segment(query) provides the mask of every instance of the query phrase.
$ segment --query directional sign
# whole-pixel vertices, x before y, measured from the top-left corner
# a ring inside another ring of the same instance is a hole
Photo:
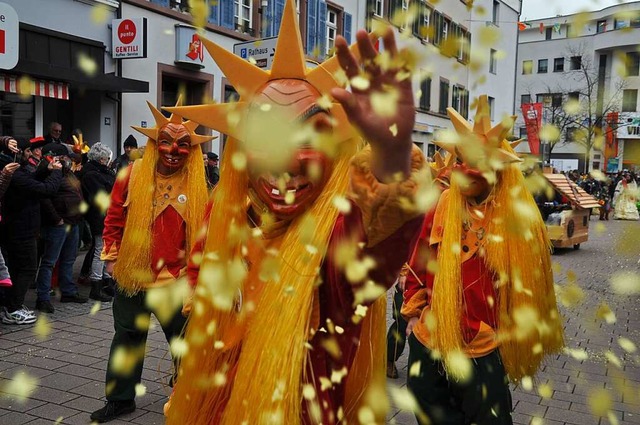
[[[17,64],[19,56],[19,19],[17,14],[11,6],[5,3],[0,3],[0,69],[13,69]]]
[[[265,69],[271,69],[277,41],[277,37],[273,37],[247,42],[239,43],[234,45],[234,53],[244,59],[255,63],[259,67]]]

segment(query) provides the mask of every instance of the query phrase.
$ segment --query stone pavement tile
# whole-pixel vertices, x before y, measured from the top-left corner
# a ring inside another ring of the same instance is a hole
[[[589,406],[587,404],[579,403],[572,403],[570,409],[570,411],[574,411],[588,414],[593,415],[591,410]],[[623,420],[623,412],[616,410],[610,410],[619,421]],[[601,418],[601,422],[604,423],[608,420],[603,418]]]
[[[32,398],[28,398],[24,400],[18,401],[16,397],[12,395],[8,395],[4,393],[0,393],[0,408],[11,411],[23,413],[40,406],[46,403],[45,401],[37,400]]]
[[[95,336],[87,335],[83,334],[82,330],[78,333],[72,333],[71,332],[69,336],[62,337],[65,339],[73,341],[78,343],[89,344],[93,344],[103,339],[103,338]]]
[[[94,381],[90,381],[85,384],[79,386],[75,388],[69,390],[69,392],[89,397],[92,397],[96,399],[100,399],[104,396],[105,390],[103,382]]]
[[[0,417],[0,424],[5,425],[21,425],[26,424],[32,421],[37,418],[28,414],[20,412],[15,411]]]
[[[410,412],[404,411],[400,411],[386,422],[389,424],[402,425],[416,425],[417,421],[414,414]]]
[[[47,348],[37,352],[36,356],[39,357],[49,358],[65,362],[66,363],[85,366],[89,366],[101,360],[93,357],[87,356],[85,354],[71,353]]]
[[[164,425],[165,421],[165,417],[162,414],[154,412],[146,412],[145,414],[132,420],[133,423],[147,425]]]
[[[36,346],[22,343],[19,345],[11,348],[7,350],[12,354],[18,353],[31,354],[42,350],[44,348]]]
[[[67,402],[62,405],[82,412],[89,413],[99,409],[104,406],[104,400],[100,400],[90,397],[82,396]]]
[[[541,405],[552,407],[557,409],[561,409],[568,410],[570,406],[570,403],[565,401],[560,400],[556,400],[552,398],[549,399],[543,398],[540,402]]]
[[[519,390],[512,391],[512,396],[514,403],[519,400],[526,401],[533,404],[540,404],[541,399],[542,398],[533,393],[526,392],[521,389],[517,389]]]
[[[43,387],[36,387],[35,391],[29,396],[32,398],[48,402],[61,404],[74,399],[78,397],[78,395],[73,393],[58,390],[58,389]]]
[[[3,359],[3,360],[0,364],[0,377],[6,377],[7,375],[7,371],[10,371],[20,367],[25,368],[20,363],[16,363],[7,361]]]
[[[2,360],[24,365],[27,367],[38,367],[48,369],[56,369],[65,366],[65,362],[58,361],[53,359],[38,357],[34,355],[30,355],[21,353],[17,353],[10,356]]]
[[[33,409],[28,412],[29,414],[40,418],[47,419],[51,421],[55,421],[58,417],[67,417],[72,416],[78,413],[78,410],[67,407],[57,404],[52,403],[48,403],[37,408]]]
[[[0,377],[5,378],[13,378],[17,372],[27,372],[31,376],[37,378],[42,378],[51,374],[55,371],[47,369],[35,367],[28,367],[24,365],[15,365],[15,363],[13,368],[3,371],[0,375]]]
[[[41,386],[58,389],[64,391],[72,389],[85,384],[92,381],[83,377],[76,376],[60,373],[54,373],[43,378],[39,381],[38,385]]]
[[[543,417],[548,407],[543,405],[530,403],[525,401],[518,401],[515,407],[514,411],[519,413],[528,415],[533,416]]]
[[[512,413],[512,419],[514,423],[514,425],[529,425],[533,417],[529,415],[517,412],[513,412],[515,413]]]
[[[168,399],[168,395],[151,393],[146,393],[145,395],[136,398],[136,405],[139,411],[147,411],[162,412],[162,408],[164,404]]]
[[[585,414],[573,411],[569,411],[569,409],[559,408],[553,407],[549,407],[545,415],[545,419],[550,419],[559,421],[567,424],[586,425],[599,425],[600,420],[589,414]]]
[[[87,346],[88,350],[84,351],[83,355],[98,359],[107,359],[109,355],[110,350],[110,346],[96,346],[92,344]]]
[[[76,376],[85,377],[89,377],[90,374],[100,371],[104,377],[105,372],[106,368],[106,360],[102,366],[98,363],[95,364],[96,368],[92,367],[83,366],[77,365],[67,365],[60,368],[56,369],[56,372],[68,374]],[[99,369],[96,367],[102,367]],[[88,379],[93,379],[92,377]]]
[[[623,421],[627,423],[629,423],[640,424],[640,414],[636,414],[629,412],[623,412]]]

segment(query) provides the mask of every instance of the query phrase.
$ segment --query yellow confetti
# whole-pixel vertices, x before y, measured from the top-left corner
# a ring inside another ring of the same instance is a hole
[[[397,110],[398,103],[399,97],[399,91],[390,89],[383,92],[373,92],[370,97],[370,100],[373,111],[382,117],[391,117],[395,115]]]
[[[612,289],[616,294],[623,295],[632,295],[640,293],[640,275],[632,272],[626,271],[620,271],[614,273],[610,278],[611,285]]]
[[[355,313],[357,316],[364,317],[366,316],[368,309],[368,307],[360,304],[359,303],[356,307]]]
[[[539,133],[539,137],[543,140],[554,141],[559,140],[561,133],[557,126],[550,124],[544,124],[541,129]]]
[[[303,398],[307,400],[311,400],[315,399],[316,396],[316,392],[314,387],[310,384],[305,384],[303,387]]]
[[[607,414],[607,417],[610,423],[610,425],[619,425],[619,422],[617,417],[613,411],[609,411]]]
[[[610,309],[610,308],[607,304],[603,303],[598,308],[596,312],[596,317],[599,319],[603,319],[608,324],[613,324],[617,321],[615,313]]]
[[[362,406],[358,411],[358,419],[361,424],[372,424],[376,423],[376,420],[375,415],[373,411],[370,407],[366,406]]]
[[[332,203],[334,207],[336,207],[340,213],[344,214],[348,214],[351,210],[351,205],[350,201],[346,198],[342,196],[338,195],[336,195],[333,199]]]
[[[394,403],[395,406],[402,410],[413,412],[420,411],[419,405],[413,394],[406,387],[400,388],[393,386],[388,387],[389,394]]]
[[[561,302],[565,307],[575,307],[580,305],[585,300],[586,296],[584,292],[576,283],[571,283],[567,285],[562,287],[561,286],[558,295]]]
[[[346,366],[339,370],[332,370],[331,378],[331,382],[336,384],[340,384],[344,378],[345,377],[347,376],[348,372]]]
[[[531,421],[530,425],[542,425],[544,424],[544,420],[542,418],[538,417],[533,417]]]
[[[89,205],[84,201],[82,201],[79,206],[78,209],[78,211],[82,214],[86,214],[89,208]]]
[[[222,341],[219,340],[214,342],[214,349],[219,350],[223,349],[225,345],[223,341]]]
[[[613,352],[609,351],[606,351],[604,355],[607,360],[614,365],[620,369],[622,369],[623,365],[618,356],[616,356]]]
[[[92,22],[96,25],[101,25],[105,23],[108,19],[109,15],[109,10],[106,5],[102,4],[96,4],[92,9],[91,14],[91,18]]]
[[[109,368],[116,374],[123,376],[130,376],[138,362],[144,357],[145,351],[144,346],[134,347],[117,346],[114,351],[109,363]]]
[[[484,26],[480,29],[478,38],[481,45],[486,46],[492,46],[499,42],[501,38],[501,34],[498,28],[491,26]]]
[[[170,343],[170,350],[173,358],[177,358],[182,357],[188,352],[188,344],[185,339],[178,337],[174,337]]]
[[[350,82],[351,86],[356,89],[362,91],[366,90],[370,87],[370,83],[369,79],[365,78],[364,76],[358,75],[351,79]]]
[[[322,376],[321,378],[320,376],[321,391],[325,391],[333,387],[333,385],[331,381],[326,377]]]
[[[622,337],[618,339],[618,343],[621,347],[624,350],[628,353],[632,353],[636,352],[637,348],[635,344],[630,340],[628,338]]]
[[[598,170],[593,170],[590,172],[590,176],[599,181],[605,182],[609,179],[607,177],[602,171]]]
[[[316,104],[321,108],[324,110],[329,111],[333,106],[333,104],[329,96],[325,95],[324,95],[317,99]]]
[[[27,399],[35,390],[38,383],[38,379],[24,371],[18,371],[11,380],[0,386],[0,390],[8,394],[14,395],[19,403],[25,403]]]
[[[143,331],[149,329],[150,323],[150,316],[146,314],[139,314],[135,319],[135,328]],[[95,309],[95,304],[94,305],[93,309],[94,307]]]
[[[552,397],[553,393],[553,389],[551,385],[549,384],[540,384],[538,388],[538,392],[540,396],[547,399]]]
[[[590,391],[587,397],[587,401],[590,409],[594,416],[598,417],[606,415],[608,411],[612,408],[612,401],[611,396],[608,390],[602,388],[598,389],[594,389]]]
[[[473,376],[473,364],[469,358],[461,351],[453,351],[448,353],[446,357],[447,373],[457,382],[468,382]]]
[[[420,376],[421,365],[421,361],[415,361],[411,366],[409,369],[409,376],[412,377],[416,377]]]
[[[389,129],[391,133],[394,137],[396,137],[398,133],[398,129],[397,124],[394,123],[394,124],[389,127]]]
[[[232,164],[233,168],[239,171],[246,169],[247,164],[247,160],[246,155],[242,152],[235,152],[232,156]]]
[[[64,418],[65,417],[61,416],[57,418],[53,425],[57,425],[61,424]]]
[[[94,199],[94,203],[104,215],[106,212],[110,205],[111,200],[110,196],[107,192],[103,191],[99,191],[96,195]]]
[[[524,376],[521,381],[522,387],[525,391],[532,391],[533,387],[533,379],[529,376]]]
[[[34,327],[34,333],[36,334],[37,338],[41,340],[46,339],[46,337],[50,335],[51,331],[51,325],[46,314],[39,314],[38,318]]]
[[[81,71],[88,76],[94,76],[98,70],[98,66],[95,60],[84,53],[80,52],[77,58],[78,62],[78,66]]]
[[[135,395],[138,397],[144,396],[146,394],[146,390],[147,390],[146,386],[140,383],[139,383],[135,385]]]
[[[576,349],[566,348],[565,347],[564,352],[568,355],[579,361],[587,360],[589,357],[587,352],[583,349]]]
[[[209,14],[209,6],[206,0],[188,0],[189,12],[193,18],[193,25],[198,28],[203,28],[207,22],[207,18]]]

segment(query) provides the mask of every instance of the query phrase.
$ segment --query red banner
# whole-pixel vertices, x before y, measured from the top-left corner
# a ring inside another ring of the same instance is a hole
[[[540,151],[540,144],[539,133],[541,125],[542,115],[542,103],[531,103],[529,104],[522,104],[521,107],[526,127],[529,147],[532,154],[539,155]]]

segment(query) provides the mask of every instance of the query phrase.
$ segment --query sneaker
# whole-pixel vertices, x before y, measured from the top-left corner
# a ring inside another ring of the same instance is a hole
[[[132,412],[136,410],[136,405],[134,400],[128,400],[124,401],[107,401],[106,405],[102,408],[92,413],[90,417],[91,420],[100,423],[108,422],[118,417]]]
[[[52,314],[56,311],[55,310],[53,306],[49,300],[37,300],[36,303],[36,309],[44,313]]]
[[[34,312],[30,310],[23,305],[21,308],[13,312],[9,312],[4,306],[0,314],[0,320],[5,324],[18,324],[18,325],[35,323],[37,318]]]
[[[12,282],[10,278],[6,278],[8,279],[4,279],[0,280],[0,287],[10,287],[12,286]]]
[[[60,299],[61,303],[86,303],[88,300],[88,298],[82,296],[78,293],[73,294],[75,295],[62,295]]]

